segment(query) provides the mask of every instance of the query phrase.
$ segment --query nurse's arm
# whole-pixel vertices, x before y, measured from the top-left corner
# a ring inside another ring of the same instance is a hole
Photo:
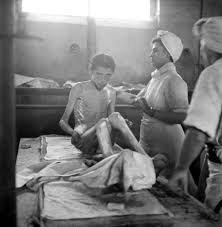
[[[185,119],[187,114],[186,112],[186,108],[178,110],[178,109],[174,111],[173,110],[165,111],[154,109],[148,105],[144,97],[141,97],[140,100],[141,100],[140,102],[141,104],[140,105],[143,111],[150,116],[166,123],[171,124],[181,124]]]
[[[144,88],[136,95],[128,92],[122,91],[116,91],[116,96],[119,103],[132,105],[134,103],[135,99],[136,99],[145,95],[146,91],[146,88]]]
[[[145,95],[147,88],[148,87],[143,88],[136,96],[137,98],[142,97]]]
[[[169,80],[167,85],[164,91],[165,100],[168,107],[167,109],[163,111],[159,110],[154,110],[154,117],[157,119],[169,124],[180,124],[185,120],[188,107],[188,98],[187,85],[181,78],[177,77],[176,77]]]
[[[169,124],[180,124],[185,120],[186,116],[187,115],[185,111],[183,112],[167,111],[153,110],[153,117],[159,120]]]

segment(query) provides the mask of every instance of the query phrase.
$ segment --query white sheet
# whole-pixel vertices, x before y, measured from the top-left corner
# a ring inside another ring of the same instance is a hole
[[[74,147],[71,143],[71,137],[69,136],[54,136],[56,137],[50,136],[45,136],[46,142],[47,143],[46,154],[44,157],[45,160],[60,160],[76,158],[80,158],[81,152],[80,150]]]
[[[100,189],[95,189],[89,188],[80,182],[70,182],[58,181],[56,182],[51,182],[44,185],[43,190],[43,207],[41,211],[41,216],[48,219],[55,220],[76,219],[101,217],[110,216],[133,215],[143,215],[148,214],[152,215],[161,214],[170,214],[163,206],[148,190],[144,190],[136,192],[128,192],[124,195],[123,193],[113,194],[106,195],[102,194]],[[115,204],[116,201],[118,201],[117,208],[117,210],[110,210],[110,206],[107,204]]]

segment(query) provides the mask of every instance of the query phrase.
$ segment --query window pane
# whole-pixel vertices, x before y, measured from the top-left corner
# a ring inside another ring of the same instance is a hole
[[[28,12],[41,14],[60,15],[84,16],[87,16],[88,12],[88,0],[23,0],[22,3],[22,11],[24,12]]]
[[[120,19],[131,20],[139,20],[146,21],[150,20],[150,0],[91,0],[90,9],[90,13],[93,17],[100,18]]]

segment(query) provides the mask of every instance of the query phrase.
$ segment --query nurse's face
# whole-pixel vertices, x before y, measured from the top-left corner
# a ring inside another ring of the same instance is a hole
[[[154,42],[152,45],[152,49],[150,55],[151,61],[153,66],[158,69],[160,68],[169,61],[168,58],[167,52],[166,51],[162,44],[158,42]]]
[[[113,72],[110,68],[98,67],[92,71],[92,79],[91,79],[94,83],[97,89],[100,90],[104,88],[108,83],[109,82],[111,77],[113,73]]]

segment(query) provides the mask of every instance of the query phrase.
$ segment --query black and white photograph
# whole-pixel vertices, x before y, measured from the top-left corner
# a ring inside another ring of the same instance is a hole
[[[200,227],[222,227],[222,0],[0,0],[0,225],[7,227]]]

